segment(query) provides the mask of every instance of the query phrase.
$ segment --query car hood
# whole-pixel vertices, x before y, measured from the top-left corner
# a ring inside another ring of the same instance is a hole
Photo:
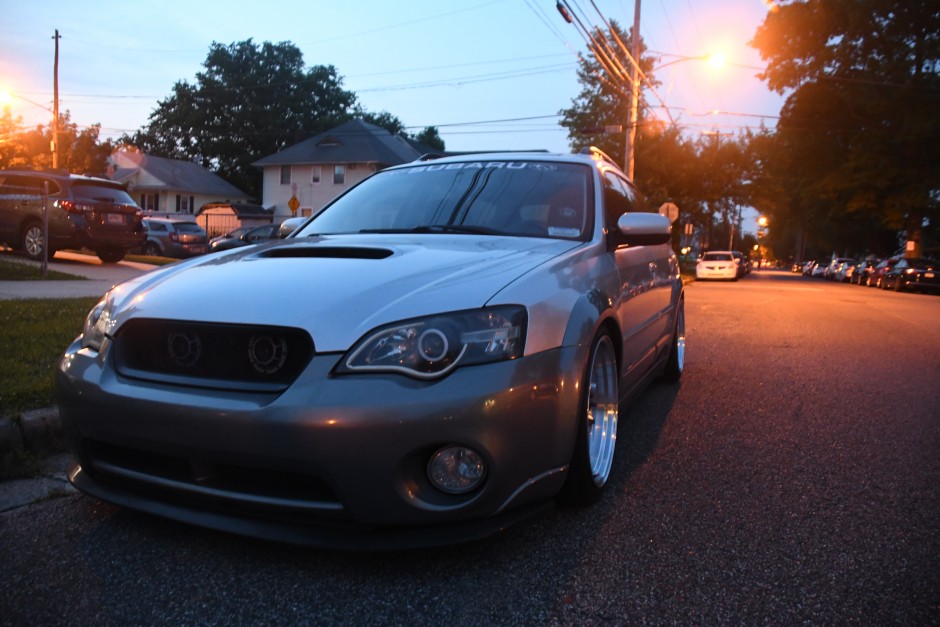
[[[367,331],[384,324],[435,313],[482,307],[506,285],[552,258],[578,246],[580,242],[531,238],[439,234],[397,235],[362,234],[291,239],[205,256],[152,271],[112,289],[115,329],[132,317],[287,326],[308,329],[319,352],[344,351]]]

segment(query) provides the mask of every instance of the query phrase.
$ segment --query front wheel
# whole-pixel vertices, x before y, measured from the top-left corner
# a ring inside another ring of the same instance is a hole
[[[594,339],[583,378],[575,448],[566,480],[558,499],[560,503],[567,505],[585,505],[598,499],[609,478],[615,453],[619,405],[619,372],[614,345],[608,332],[601,330]]]

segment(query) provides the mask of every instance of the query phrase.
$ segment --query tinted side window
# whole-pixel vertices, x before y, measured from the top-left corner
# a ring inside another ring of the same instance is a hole
[[[613,172],[607,170],[604,174],[604,205],[606,228],[610,238],[615,242],[619,236],[618,221],[622,214],[640,210],[636,192],[628,182]]]

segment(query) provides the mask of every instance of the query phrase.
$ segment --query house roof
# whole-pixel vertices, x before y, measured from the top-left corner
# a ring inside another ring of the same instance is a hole
[[[377,163],[383,165],[395,165],[412,161],[422,154],[405,139],[375,125],[356,119],[345,123],[339,126],[254,162],[255,166],[289,165],[331,163]]]
[[[136,181],[135,190],[166,190],[183,191],[226,198],[248,198],[248,194],[240,190],[212,172],[195,163],[147,155],[142,155],[136,167],[120,167],[115,172],[111,179],[127,183],[138,173],[145,173],[153,179],[159,180],[160,184],[150,184]]]

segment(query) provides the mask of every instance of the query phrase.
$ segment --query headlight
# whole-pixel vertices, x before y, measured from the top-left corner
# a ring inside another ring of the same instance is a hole
[[[520,306],[504,306],[465,312],[456,312],[412,320],[382,327],[368,334],[351,348],[336,371],[345,373],[366,372],[397,372],[421,379],[432,379],[442,377],[459,366],[492,362],[517,358],[523,354],[527,316],[525,308]]]
[[[100,350],[107,334],[110,333],[112,325],[112,304],[110,298],[106,295],[103,299],[96,304],[86,317],[83,328],[83,333],[81,343],[82,348],[90,348],[97,351]]]

